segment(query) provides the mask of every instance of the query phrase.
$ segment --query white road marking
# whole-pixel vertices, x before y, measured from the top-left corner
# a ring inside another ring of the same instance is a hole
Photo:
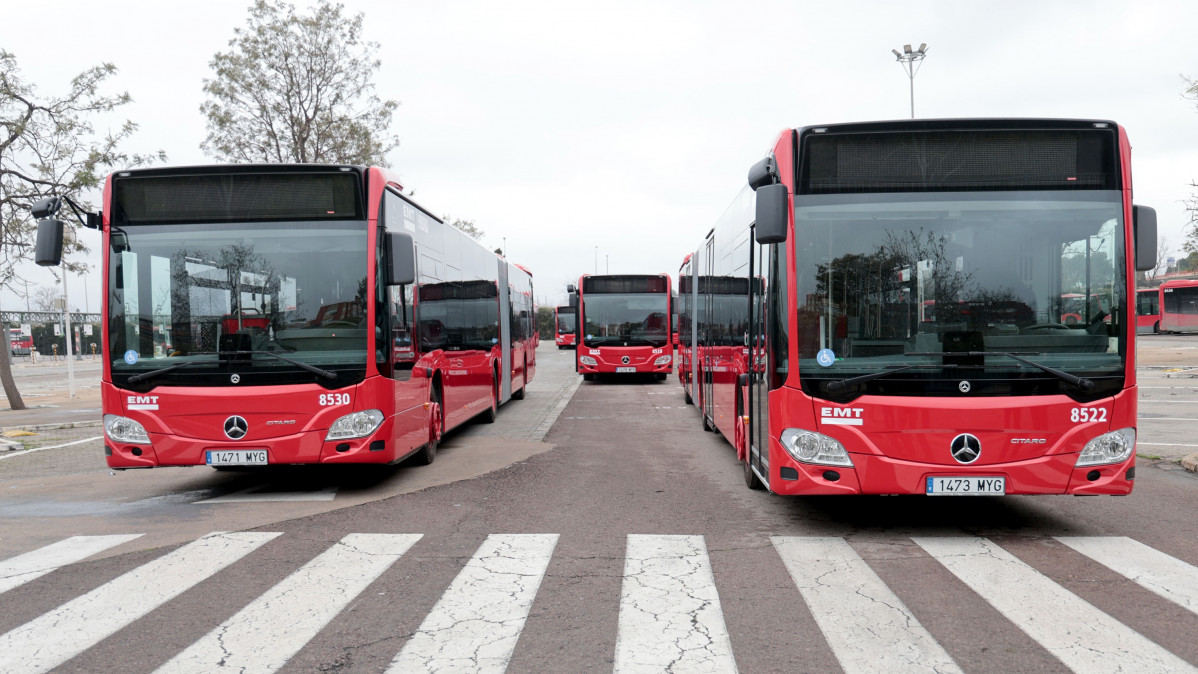
[[[0,594],[49,573],[60,567],[77,562],[98,553],[142,536],[142,534],[123,535],[73,536],[21,555],[0,562]]]
[[[5,634],[0,636],[0,672],[46,672],[70,659],[246,555],[280,534],[276,533],[218,533],[210,534],[129,572]]]
[[[421,534],[350,534],[285,579],[158,669],[159,673],[201,673],[226,669],[245,672],[274,672],[280,668],[371,583],[416,543]]]
[[[197,504],[242,503],[263,502],[298,502],[321,501],[333,501],[339,488],[335,486],[314,491],[280,492],[262,491],[268,489],[271,485],[257,485],[225,495],[193,502]]]
[[[1123,575],[1156,594],[1193,612],[1198,614],[1198,568],[1127,537],[1054,537],[1060,542]]]
[[[857,672],[900,671],[961,672],[952,658],[922,626],[911,612],[845,540],[833,537],[771,537],[772,541],[832,650],[846,674]]]
[[[1191,422],[1198,421],[1198,418],[1185,418],[1163,417],[1141,417],[1137,420],[1140,424],[1150,421],[1182,421]]]
[[[1189,672],[1198,671],[1186,662],[1062,587],[987,539],[968,537],[937,538],[931,537],[915,537],[914,541],[1001,613],[1071,669],[1078,672]]]
[[[0,460],[11,458],[32,453],[65,447],[76,445],[103,439],[102,435],[52,446],[39,447],[21,451],[11,452],[0,455]]]
[[[1178,447],[1198,447],[1198,444],[1169,443],[1156,443],[1136,442],[1137,446],[1155,446]]]
[[[736,672],[737,668],[722,611],[707,550],[702,536],[670,535],[628,535],[619,616],[614,672]]]
[[[558,539],[558,534],[493,534],[487,538],[451,584],[417,630],[390,664],[388,672],[505,672]]]

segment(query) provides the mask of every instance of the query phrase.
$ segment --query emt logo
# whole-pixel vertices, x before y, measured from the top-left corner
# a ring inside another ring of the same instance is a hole
[[[159,396],[138,396],[135,395],[127,397],[127,410],[159,410],[158,400]]]
[[[863,408],[835,408],[823,407],[821,410],[821,422],[825,424],[838,425],[849,425],[858,426],[863,425],[863,421],[862,416],[863,412]]]

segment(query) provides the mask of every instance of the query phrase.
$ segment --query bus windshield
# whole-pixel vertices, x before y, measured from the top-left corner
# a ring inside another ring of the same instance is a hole
[[[110,357],[114,382],[127,384],[129,377],[188,362],[194,363],[152,378],[155,385],[227,385],[235,372],[241,385],[311,382],[314,375],[289,361],[298,361],[338,373],[337,386],[364,377],[366,360],[366,261],[367,231],[365,221],[214,223],[199,225],[124,225],[110,234],[109,293]],[[289,360],[274,358],[263,352],[276,352]]]
[[[557,334],[569,334],[574,332],[577,324],[576,315],[572,309],[564,310],[559,308],[557,314]]]
[[[1013,353],[1073,375],[1095,378],[1098,385],[1093,395],[1108,395],[1121,386],[1126,348],[1127,307],[1121,194],[1113,190],[804,195],[797,198],[795,217],[798,328],[803,339],[799,374],[806,392],[829,399],[863,394],[938,395],[968,379],[974,393],[990,395],[1074,393],[1067,383],[1000,353]],[[918,365],[831,396],[826,386],[829,382],[910,365]]]
[[[664,346],[669,340],[668,296],[663,293],[595,293],[583,295],[584,346]]]

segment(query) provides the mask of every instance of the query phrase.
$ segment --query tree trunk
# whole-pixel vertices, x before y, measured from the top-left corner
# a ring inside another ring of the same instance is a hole
[[[26,406],[24,403],[15,383],[12,372],[11,359],[11,344],[5,342],[4,346],[9,348],[2,348],[3,354],[0,358],[0,383],[2,383],[5,394],[12,410],[25,410]]]

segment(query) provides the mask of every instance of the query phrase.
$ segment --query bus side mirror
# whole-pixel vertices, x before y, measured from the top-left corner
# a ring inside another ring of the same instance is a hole
[[[408,234],[400,232],[390,232],[386,234],[387,251],[387,285],[404,285],[413,283],[415,279],[415,262],[414,243],[412,237]]]
[[[777,174],[774,166],[772,157],[767,157],[754,164],[750,169],[748,175],[748,183],[751,189],[756,190],[764,186],[770,185],[777,182]]]
[[[575,308],[579,307],[578,306],[578,299],[577,290],[575,286],[571,284],[567,286],[568,300],[568,306]]]
[[[1133,227],[1135,267],[1136,271],[1147,271],[1155,269],[1157,265],[1157,220],[1155,210],[1150,207],[1133,205]]]
[[[35,254],[36,265],[44,266],[57,266],[61,263],[64,233],[64,222],[57,219],[43,219],[38,221],[38,227]]]
[[[781,184],[763,185],[756,190],[756,214],[755,237],[756,241],[761,244],[783,243],[786,239],[789,207],[788,191],[785,185]]]

